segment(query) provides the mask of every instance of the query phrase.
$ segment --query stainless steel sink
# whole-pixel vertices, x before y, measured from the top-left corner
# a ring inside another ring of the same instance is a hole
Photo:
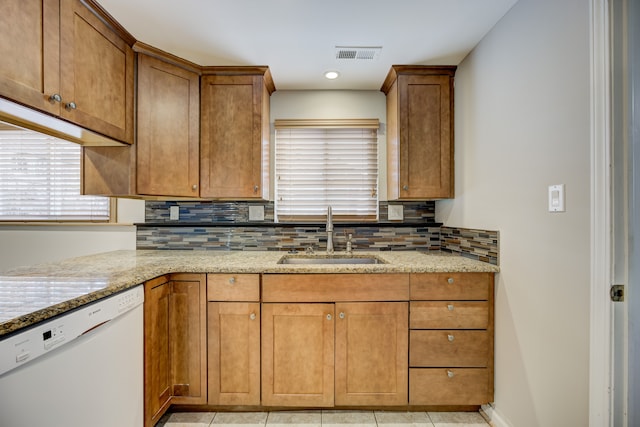
[[[278,264],[311,264],[315,265],[332,264],[385,264],[385,261],[373,256],[350,256],[346,255],[344,256],[336,255],[328,256],[316,255],[306,256],[283,256],[278,262]]]

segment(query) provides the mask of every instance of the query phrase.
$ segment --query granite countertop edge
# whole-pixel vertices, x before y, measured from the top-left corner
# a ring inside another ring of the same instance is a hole
[[[380,251],[354,252],[355,257],[370,256],[377,257],[385,263],[379,264],[303,265],[295,264],[277,264],[283,256],[292,256],[285,252],[269,251],[234,251],[122,250],[73,258],[57,262],[17,268],[0,273],[0,339],[77,308],[133,287],[153,278],[172,273],[234,273],[238,274],[277,273],[285,274],[289,273],[308,274],[316,273],[347,274],[464,272],[499,272],[498,266],[452,254],[437,252],[397,251]],[[24,311],[13,316],[9,313],[17,306]],[[34,308],[22,304],[25,300],[30,301]],[[38,302],[38,295],[43,295],[42,300]],[[325,256],[320,252],[317,257]]]

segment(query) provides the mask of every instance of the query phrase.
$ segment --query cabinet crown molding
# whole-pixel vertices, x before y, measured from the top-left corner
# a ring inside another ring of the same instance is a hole
[[[384,93],[387,94],[399,75],[407,74],[408,75],[445,75],[454,76],[457,68],[457,66],[442,66],[420,65],[392,65],[390,70],[380,90]]]

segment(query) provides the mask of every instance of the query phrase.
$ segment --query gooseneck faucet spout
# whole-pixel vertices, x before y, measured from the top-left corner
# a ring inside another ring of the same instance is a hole
[[[327,253],[330,254],[334,253],[333,240],[333,230],[332,209],[330,205],[327,210],[327,221],[326,225],[327,237]]]

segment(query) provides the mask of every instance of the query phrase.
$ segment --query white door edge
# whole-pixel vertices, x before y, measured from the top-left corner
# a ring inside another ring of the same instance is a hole
[[[612,426],[612,421],[612,310],[609,294],[609,288],[611,281],[611,232],[612,228],[611,209],[611,161],[610,84],[611,80],[610,69],[609,5],[607,0],[590,0],[590,35],[591,55],[590,62],[591,84],[590,116],[591,182],[591,254],[590,354],[589,371],[589,427]]]

